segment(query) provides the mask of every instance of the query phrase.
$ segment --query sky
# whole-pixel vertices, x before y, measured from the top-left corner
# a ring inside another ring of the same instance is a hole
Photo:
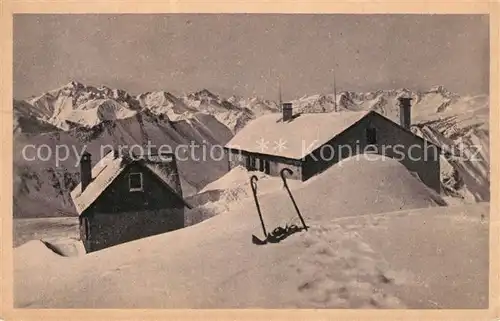
[[[284,99],[292,99],[307,95],[333,92],[333,80],[335,76],[337,90],[364,91],[399,88],[426,90],[435,85],[443,85],[449,90],[462,94],[481,94],[489,92],[489,21],[487,15],[387,15],[237,14],[127,14],[123,15],[99,14],[19,14],[14,16],[14,98],[22,99],[53,89],[75,80],[91,86],[103,85],[126,90],[132,94],[158,90],[169,91],[177,95],[206,88],[223,96],[238,95],[246,97],[255,96],[271,99],[278,99],[278,81],[281,85]]]

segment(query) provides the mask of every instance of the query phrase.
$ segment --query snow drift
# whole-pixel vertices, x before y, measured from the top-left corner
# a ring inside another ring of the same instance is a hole
[[[293,234],[279,243],[260,246],[251,243],[251,234],[260,235],[261,231],[253,199],[244,200],[232,210],[190,227],[109,248],[80,257],[64,258],[54,254],[34,241],[15,249],[15,306],[34,308],[357,308],[477,308],[487,306],[488,244],[488,205],[482,204],[465,207],[437,207],[423,185],[394,160],[380,158],[374,161],[353,159],[343,161],[301,187],[291,190],[310,230]],[[264,220],[270,228],[298,222],[293,206],[284,190],[259,195]],[[454,291],[456,284],[467,291]],[[46,273],[38,273],[41,266]]]

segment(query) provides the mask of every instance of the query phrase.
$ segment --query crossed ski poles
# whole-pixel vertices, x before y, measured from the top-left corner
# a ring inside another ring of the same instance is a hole
[[[260,240],[259,238],[252,234],[252,238],[255,244],[265,244],[268,242],[270,235],[267,233],[261,211],[259,202],[257,196],[257,184],[258,178],[256,175],[252,175],[250,179],[251,186],[257,210],[261,224],[264,236],[264,240]],[[289,188],[286,180],[285,173],[289,175],[293,174],[293,171],[288,168],[284,168],[280,171],[280,175],[283,181],[284,187],[287,191],[301,222],[303,226],[303,229],[307,231],[307,226],[304,220]]]

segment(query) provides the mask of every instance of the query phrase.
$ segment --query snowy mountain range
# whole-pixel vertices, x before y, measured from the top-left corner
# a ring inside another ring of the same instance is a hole
[[[205,89],[178,97],[167,91],[146,92],[135,96],[119,89],[89,86],[73,81],[59,88],[25,100],[13,100],[15,154],[14,159],[14,216],[19,217],[41,217],[67,215],[75,215],[69,192],[79,180],[79,169],[74,154],[58,165],[53,158],[47,161],[27,161],[21,154],[21,150],[28,144],[39,146],[46,144],[54,150],[58,145],[79,146],[87,145],[91,154],[98,155],[101,145],[143,145],[149,142],[155,145],[168,144],[173,147],[192,143],[207,146],[224,144],[251,120],[264,114],[280,111],[277,102],[255,97],[248,98],[233,96],[226,99]],[[333,112],[336,104],[338,112],[353,110],[374,110],[399,123],[399,110],[397,99],[401,94],[413,97],[412,119],[414,132],[436,143],[448,152],[443,155],[442,173],[443,193],[461,202],[475,202],[489,199],[489,96],[460,96],[450,92],[440,85],[424,92],[418,92],[405,89],[383,90],[365,93],[341,92],[336,95],[330,94],[305,96],[292,101],[295,112]],[[191,158],[178,164],[185,196],[199,191],[207,184],[223,176],[227,171],[227,159],[199,161]],[[465,160],[457,155],[474,153],[478,148],[479,152],[475,160]]]
[[[173,121],[190,119],[197,113],[211,114],[233,131],[240,129],[249,120],[263,113],[277,111],[278,107],[275,102],[258,98],[249,99],[233,96],[226,100],[212,93],[206,89],[178,97],[166,91],[148,92],[133,96],[125,91],[104,86],[97,87],[84,85],[78,82],[72,81],[64,86],[25,100],[14,102],[15,119],[30,117],[34,118],[43,126],[52,125],[62,130],[78,127],[90,128],[103,122],[129,118],[141,113],[149,113],[156,116],[160,119]],[[30,129],[21,127],[14,129],[26,130]]]

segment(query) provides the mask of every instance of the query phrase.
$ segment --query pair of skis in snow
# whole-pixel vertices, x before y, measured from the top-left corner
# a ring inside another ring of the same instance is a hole
[[[290,175],[294,172],[288,168],[285,168],[280,171],[280,175],[283,181],[284,187],[287,191],[290,198],[292,202],[303,227],[299,229],[296,225],[286,226],[285,228],[279,227],[273,230],[271,234],[267,233],[265,225],[261,211],[260,206],[257,195],[257,184],[258,178],[255,174],[250,178],[250,182],[257,210],[263,231],[264,239],[262,240],[256,236],[252,234],[252,240],[254,244],[262,245],[271,242],[280,242],[280,236],[281,234],[281,239],[287,236],[303,229],[307,231],[308,226],[306,224],[295,201],[286,181],[285,173],[286,174]]]

